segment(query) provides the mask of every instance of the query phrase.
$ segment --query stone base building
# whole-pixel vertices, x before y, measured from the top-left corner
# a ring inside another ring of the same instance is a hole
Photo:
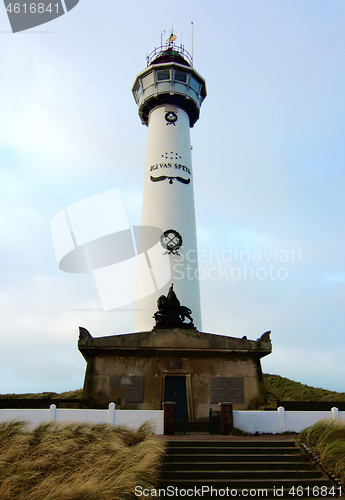
[[[208,418],[210,408],[217,411],[219,402],[232,402],[234,410],[247,409],[254,409],[266,402],[266,396],[260,359],[271,353],[272,349],[269,332],[264,333],[257,341],[199,332],[192,326],[183,324],[176,328],[155,328],[149,332],[135,333],[93,338],[87,330],[81,327],[78,347],[87,363],[83,394],[83,399],[90,408],[106,407],[109,402],[115,402],[117,409],[142,409],[146,410],[161,409],[163,401],[176,401],[176,419],[193,421]]]

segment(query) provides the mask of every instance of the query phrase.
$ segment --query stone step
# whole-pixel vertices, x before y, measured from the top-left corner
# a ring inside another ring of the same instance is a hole
[[[232,489],[229,485],[224,488],[218,488],[213,485],[213,494],[207,493],[212,491],[211,488],[202,490],[201,487],[194,486],[186,489],[175,489],[172,485],[170,490],[166,489],[162,492],[160,498],[170,497],[176,499],[186,499],[195,500],[199,499],[206,500],[215,500],[215,498],[261,498],[290,499],[303,498],[329,500],[333,500],[340,497],[338,488],[328,487],[323,490],[315,485],[315,488],[302,485],[298,491],[296,487],[287,487],[283,486],[280,488],[275,487],[271,488],[252,488],[248,485],[245,489]],[[205,484],[203,488],[208,488]]]
[[[337,489],[328,488],[324,491],[315,486],[315,493],[313,493],[313,488],[304,487],[297,492],[297,487],[289,488],[247,488],[235,490],[230,488],[209,489],[208,491],[213,493],[208,493],[206,489],[195,487],[184,489],[175,489],[172,485],[166,488],[168,489],[158,488],[154,491],[152,499],[160,494],[159,499],[168,498],[197,500],[215,500],[215,498],[261,498],[290,499],[303,498],[329,500],[333,500],[336,498],[343,500],[345,497],[340,497]],[[131,500],[138,500],[139,496],[133,496]],[[140,498],[146,498],[143,494]],[[147,497],[147,491],[145,493]]]
[[[209,463],[216,462],[224,462],[235,463],[239,462],[243,463],[248,462],[259,462],[264,463],[273,461],[277,463],[284,462],[286,463],[293,462],[303,463],[309,460],[306,455],[301,455],[297,453],[289,454],[246,454],[242,455],[234,454],[229,455],[225,453],[221,454],[216,454],[218,453],[204,455],[194,454],[174,454],[170,453],[165,456],[165,463],[179,463],[181,462],[188,463],[192,462],[197,463],[205,461],[206,456]]]
[[[173,498],[185,498],[209,500],[222,497],[226,498],[250,496],[269,498],[320,498],[327,500],[336,498],[340,496],[340,491],[320,469],[311,465],[310,460],[293,441],[214,441],[195,441],[187,440],[183,442],[179,441],[170,441],[168,447],[159,487],[167,491],[170,487],[174,492]],[[207,489],[221,490],[219,495],[212,495],[207,493]],[[202,496],[197,493],[193,494],[195,487],[199,491],[204,488]]]
[[[231,482],[245,479],[246,480],[253,480],[257,479],[262,480],[267,480],[272,482],[276,482],[281,479],[292,479],[298,481],[302,479],[320,479],[321,475],[319,471],[315,470],[300,471],[298,470],[284,470],[280,471],[274,470],[223,470],[225,469],[217,470],[206,469],[202,470],[194,470],[189,467],[188,471],[184,470],[170,470],[162,473],[162,480],[180,481],[189,480],[202,480],[205,476],[210,480],[226,480]]]
[[[271,448],[282,447],[295,448],[295,444],[294,441],[288,440],[266,441],[253,440],[233,441],[227,441],[223,440],[219,441],[215,440],[182,440],[177,440],[169,441],[169,448],[181,447],[186,448],[193,447],[212,448],[216,447],[233,448],[251,447],[256,448],[260,448],[263,446]]]
[[[270,457],[270,461],[263,462],[259,461],[242,461],[242,457],[235,457],[238,459],[232,462],[226,461],[221,462],[217,461],[193,461],[191,466],[191,462],[182,460],[174,462],[167,462],[164,468],[164,472],[171,470],[173,466],[173,471],[185,471],[189,470],[193,467],[197,468],[198,471],[217,471],[221,470],[232,471],[252,471],[267,470],[274,471],[278,470],[283,471],[287,471],[291,470],[295,471],[310,470],[310,464],[305,461],[294,461],[288,462],[284,461],[276,462],[272,462],[272,457]],[[205,460],[205,457],[199,457],[197,458]]]
[[[193,454],[205,455],[220,454],[231,454],[235,455],[244,454],[252,454],[254,449],[256,453],[273,455],[272,454],[299,454],[299,449],[295,447],[277,447],[273,448],[262,445],[260,448],[256,448],[248,446],[239,448],[237,447],[217,447],[219,446],[213,448],[200,446],[196,447],[191,446],[187,447],[179,447],[175,446],[170,449],[170,445],[167,450],[167,455],[176,454],[186,454],[184,455]]]
[[[243,489],[272,488],[270,489],[283,487],[283,489],[301,486],[303,489],[317,487],[331,488],[330,481],[323,477],[304,478],[287,478],[275,479],[275,480],[267,478],[254,478],[230,479],[225,476],[221,479],[211,479],[205,475],[203,478],[179,479],[162,479],[160,482],[160,487],[165,488],[170,485],[175,488],[182,489],[188,489],[196,487],[201,488],[202,486],[211,487],[219,489],[226,489],[226,488],[239,490]]]
[[[239,498],[243,497],[250,498],[274,498],[277,500],[280,498],[284,499],[303,498],[307,498],[311,499],[322,498],[322,500],[335,500],[335,498],[340,498],[337,493],[335,496],[315,497],[311,494],[307,492],[304,492],[297,497],[287,493],[286,491],[283,492],[283,496],[277,496],[277,490],[275,491],[268,489],[262,494],[255,495],[257,494],[253,493],[251,497],[247,492],[244,496],[240,490],[237,495],[227,495],[222,493],[218,498]],[[209,496],[203,495],[193,496],[191,495],[187,496],[183,492],[181,496],[177,494],[173,494],[172,499],[180,500],[188,498],[188,500],[215,500],[215,496]],[[132,499],[134,500],[138,500],[137,496]],[[341,496],[341,500],[345,499]],[[161,496],[160,499],[165,498]]]

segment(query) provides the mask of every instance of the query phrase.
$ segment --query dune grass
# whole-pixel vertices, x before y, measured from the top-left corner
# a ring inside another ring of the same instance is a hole
[[[82,389],[77,389],[79,390],[74,390],[60,393],[52,392],[32,393],[16,394],[12,393],[8,394],[0,394],[0,399],[81,399],[82,395]]]
[[[319,457],[323,468],[327,471],[334,474],[345,486],[345,422],[332,419],[326,419],[318,422],[312,426],[302,431],[299,435],[300,440],[308,445]]]
[[[151,434],[148,426],[143,426],[137,431],[105,424],[70,423],[61,425],[46,422],[29,431],[25,422],[10,422],[0,423],[0,500],[128,500],[134,497],[134,488],[139,485],[149,489],[156,487],[159,477],[159,465],[164,452],[164,442]]]

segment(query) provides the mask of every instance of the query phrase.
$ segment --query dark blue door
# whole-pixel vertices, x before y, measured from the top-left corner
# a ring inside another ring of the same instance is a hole
[[[165,384],[164,401],[172,401],[176,403],[175,410],[175,420],[188,420],[187,400],[186,393],[186,378],[182,376],[165,376]]]

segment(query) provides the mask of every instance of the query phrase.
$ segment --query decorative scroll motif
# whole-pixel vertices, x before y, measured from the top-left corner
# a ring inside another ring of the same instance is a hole
[[[271,342],[270,335],[271,331],[268,331],[264,333],[257,339],[257,342]]]
[[[83,327],[79,327],[79,340],[86,339],[92,339],[92,337],[90,333],[87,329]]]
[[[189,326],[193,326],[193,319],[191,316],[192,311],[186,306],[181,306],[179,301],[173,289],[173,283],[170,288],[167,296],[162,295],[158,298],[157,303],[158,310],[153,316],[156,321],[156,327],[158,328],[163,327],[167,328],[178,327],[183,324],[189,327]],[[189,318],[190,322],[189,324],[184,324],[185,318]]]
[[[170,184],[173,184],[173,181],[176,180],[180,182],[185,184],[189,184],[190,183],[190,179],[185,179],[181,177],[178,176],[174,177],[166,176],[162,176],[156,177],[150,176],[151,181],[156,182],[164,181],[164,180],[168,179]]]
[[[161,246],[167,250],[163,255],[169,254],[180,255],[178,251],[179,248],[181,248],[183,242],[182,237],[176,230],[170,229],[163,232],[160,238]]]

